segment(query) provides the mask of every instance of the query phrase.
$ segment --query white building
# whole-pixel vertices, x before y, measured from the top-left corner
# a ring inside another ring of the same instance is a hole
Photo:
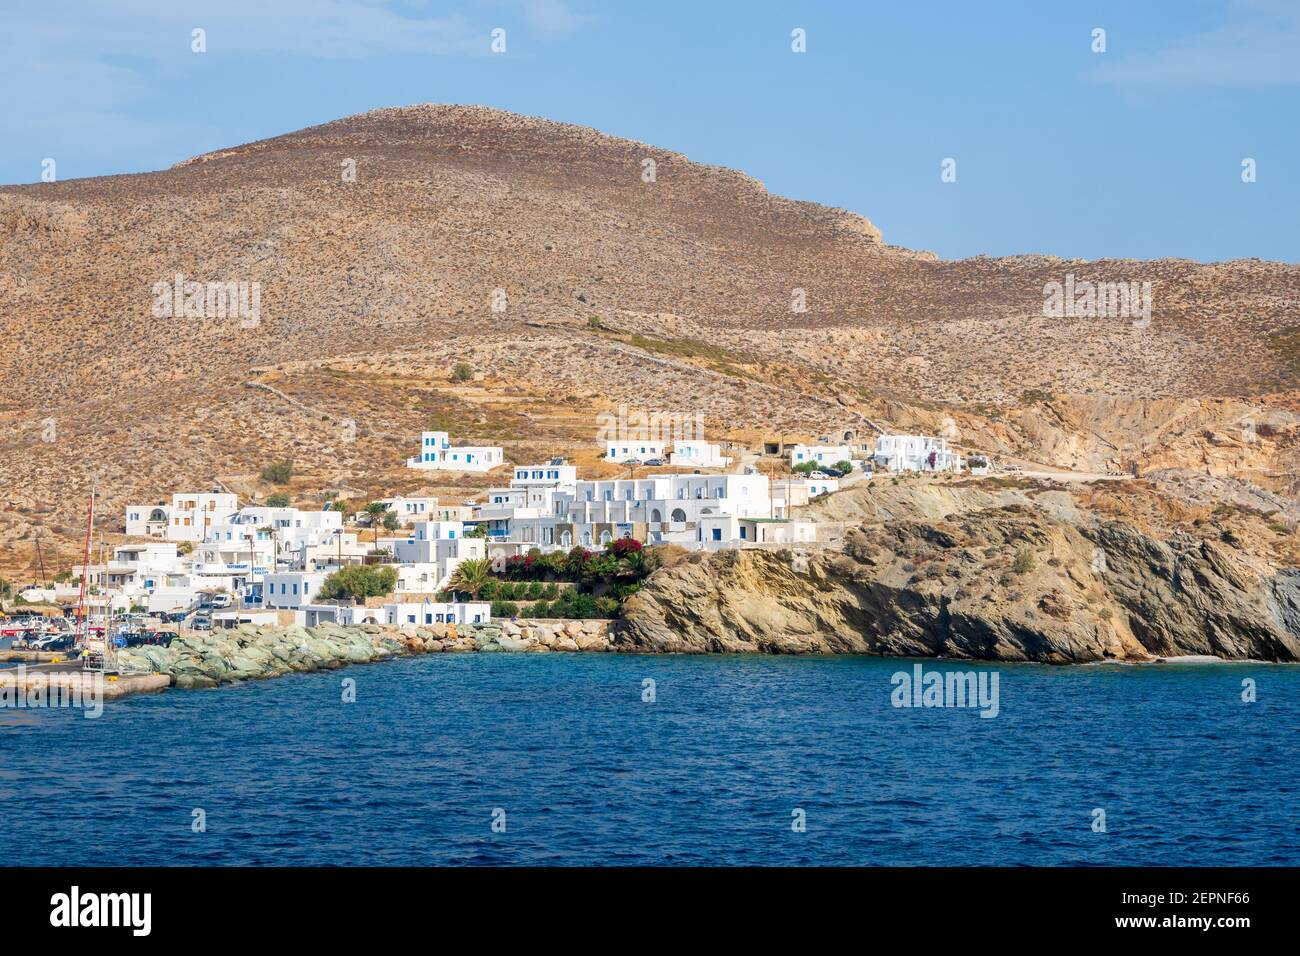
[[[462,624],[477,623],[489,623],[491,619],[490,604],[483,602],[392,602],[376,607],[341,605],[332,603],[307,605],[298,610],[299,623],[309,627],[314,627],[327,622],[347,626],[365,623],[421,626],[442,623]]]
[[[422,433],[420,455],[407,460],[407,466],[415,469],[473,472],[486,472],[504,463],[503,449],[495,446],[454,446],[450,444],[448,432],[426,431]]]
[[[723,455],[721,444],[699,441],[676,441],[669,459],[670,464],[674,466],[693,468],[724,468],[730,465],[732,459]]]
[[[125,526],[125,534],[134,537],[166,537],[170,520],[170,506],[161,503],[156,505],[128,505],[126,509]]]
[[[510,484],[513,487],[552,486],[572,487],[577,480],[576,467],[565,463],[561,460],[555,460],[548,464],[515,466]]]
[[[106,592],[113,592],[130,599],[144,599],[153,588],[165,586],[177,575],[181,573],[184,563],[178,554],[176,544],[167,542],[121,545],[114,547],[112,558],[103,563],[73,567],[73,575],[85,578],[86,582]]]
[[[819,467],[829,468],[843,461],[852,461],[852,449],[847,445],[813,445],[795,444],[790,451],[791,467],[811,463]]]
[[[268,574],[263,578],[262,607],[269,608],[297,609],[318,599],[321,587],[327,575],[323,572],[288,571]]]
[[[250,506],[240,510],[236,526],[244,528],[270,529],[272,535],[283,550],[295,550],[303,544],[316,544],[334,540],[334,534],[343,530],[343,515],[331,508],[316,511],[285,507]],[[229,527],[217,530],[230,531]]]
[[[422,522],[417,524],[406,539],[395,539],[392,544],[393,555],[399,564],[419,569],[410,573],[408,580],[425,590],[436,591],[445,589],[456,568],[464,560],[486,558],[486,541],[483,537],[467,537],[465,526],[460,522]],[[414,579],[425,573],[429,577],[424,583]],[[416,590],[414,585],[407,590]],[[399,577],[403,573],[399,567]],[[425,588],[426,583],[433,586]]]
[[[772,482],[773,505],[774,509],[773,517],[789,517],[789,509],[808,505],[811,501],[823,495],[834,493],[840,489],[840,480],[835,478],[819,479],[804,477],[787,478]]]
[[[396,496],[391,498],[380,499],[380,503],[389,511],[396,513],[399,517],[405,520],[427,520],[436,518],[438,509],[438,497],[410,497]]]
[[[428,625],[438,623],[469,624],[483,624],[491,622],[491,608],[488,602],[441,602],[426,601],[388,603],[383,605],[383,623],[398,625]]]
[[[949,448],[945,438],[914,435],[884,435],[877,439],[873,459],[879,466],[895,472],[916,471],[961,471],[961,457]]]
[[[816,522],[781,518],[742,518],[732,515],[709,515],[701,518],[701,547],[706,550],[718,550],[728,548],[765,545],[779,545],[816,542]]]
[[[624,439],[619,441],[607,441],[605,445],[605,456],[608,461],[619,464],[631,462],[642,462],[653,459],[665,459],[666,443],[658,440],[644,439]]]
[[[172,505],[128,505],[125,514],[125,533],[131,536],[161,537],[168,540],[198,542],[204,540],[211,525],[229,519],[238,509],[237,497],[233,494],[218,492],[205,493],[184,493],[172,495]]]
[[[726,514],[741,517],[770,517],[772,512],[768,478],[762,475],[704,475],[682,474],[639,479],[578,481],[573,490],[556,494],[552,513],[539,517],[511,518],[511,540],[547,549],[568,549],[575,546],[594,548],[623,537],[633,537],[648,543],[678,543],[688,547],[700,547],[704,539],[699,520],[708,515]]]

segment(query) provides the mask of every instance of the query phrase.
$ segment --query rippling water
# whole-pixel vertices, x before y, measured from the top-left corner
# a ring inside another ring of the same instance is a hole
[[[865,658],[713,657],[495,654],[426,656],[216,690],[137,697],[113,704],[95,721],[72,712],[0,710],[0,853],[7,863],[58,864],[1072,864],[1243,865],[1300,863],[1295,807],[1300,784],[1300,668],[1262,665],[1000,666],[1000,715],[985,720],[974,710],[893,708],[889,676],[913,663]],[[1258,702],[1240,700],[1244,677],[1258,681]],[[1092,808],[1105,809],[1107,833],[1092,832]],[[793,809],[807,812],[807,832],[791,832]],[[356,680],[356,703],[341,702],[344,678]],[[193,809],[205,810],[207,832],[192,833]],[[656,702],[642,702],[644,678],[655,680]],[[490,829],[495,808],[505,810],[506,832]]]

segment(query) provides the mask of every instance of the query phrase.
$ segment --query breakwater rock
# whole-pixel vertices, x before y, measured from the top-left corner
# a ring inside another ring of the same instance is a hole
[[[337,625],[270,627],[245,624],[228,630],[178,637],[168,646],[147,646],[118,651],[118,664],[124,674],[165,674],[177,688],[206,688],[247,680],[265,679],[295,672],[308,672],[382,660],[396,656],[442,652],[499,652],[602,651],[610,649],[610,621],[507,621],[476,625]]]

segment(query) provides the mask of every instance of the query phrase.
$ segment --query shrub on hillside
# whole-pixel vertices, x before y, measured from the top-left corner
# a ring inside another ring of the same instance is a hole
[[[277,484],[287,483],[293,475],[293,460],[280,460],[269,464],[261,470],[260,477],[266,481]]]

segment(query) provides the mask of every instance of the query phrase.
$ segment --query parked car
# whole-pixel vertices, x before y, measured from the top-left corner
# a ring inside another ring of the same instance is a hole
[[[661,458],[649,458],[642,463],[647,466],[657,467],[665,465],[665,460]]]
[[[212,621],[210,617],[206,615],[196,615],[193,620],[191,626],[193,630],[208,631],[212,630]]]
[[[146,631],[130,634],[127,638],[127,647],[145,646],[169,646],[175,636],[172,632],[156,631]]]
[[[232,603],[232,597],[227,593],[218,593],[212,596],[211,605],[214,608],[220,609],[230,607]]]
[[[70,650],[75,642],[75,636],[71,634],[60,634],[56,635],[48,635],[37,638],[28,644],[35,650],[49,652]]]

